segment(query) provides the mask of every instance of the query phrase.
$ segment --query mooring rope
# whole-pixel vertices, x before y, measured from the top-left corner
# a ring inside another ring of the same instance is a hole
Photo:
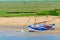
[[[27,21],[24,26],[27,26],[27,23],[31,20],[31,16]]]
[[[56,19],[58,18],[53,18],[48,21],[45,21],[36,23],[36,17],[35,19],[35,23],[33,24],[38,24],[43,23],[50,22],[55,19]]]

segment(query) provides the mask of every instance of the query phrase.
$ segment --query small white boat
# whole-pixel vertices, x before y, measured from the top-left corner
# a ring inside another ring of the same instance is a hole
[[[47,24],[45,23],[50,22],[54,19],[56,18],[53,18],[47,21],[40,22],[36,23],[37,19],[35,16],[35,20],[33,24],[29,25],[28,24],[28,28],[29,32],[41,31],[50,30],[54,30],[55,28],[55,24]],[[31,18],[28,18],[30,19],[26,22],[29,22]],[[42,25],[42,23],[43,23],[43,24]]]
[[[33,24],[28,26],[28,30],[31,32],[36,31],[41,31],[50,30],[54,30],[55,28],[55,24],[48,24],[50,25],[44,24]]]

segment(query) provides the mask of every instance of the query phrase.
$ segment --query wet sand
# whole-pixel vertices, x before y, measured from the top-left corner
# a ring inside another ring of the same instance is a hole
[[[0,17],[0,30],[3,30],[3,31],[16,31],[16,32],[20,32],[21,29],[27,30],[27,25],[32,24],[34,23],[35,17],[10,17],[10,18],[8,17],[7,19],[6,17]],[[38,16],[38,17],[36,17],[37,18],[36,24],[37,22],[48,21],[48,20],[51,20],[52,18],[55,18],[52,21],[46,23],[46,24],[52,24],[53,23],[53,24],[56,24],[56,27],[55,30],[44,31],[44,32],[41,32],[41,34],[47,34],[48,33],[48,34],[60,34],[60,18],[56,16],[48,16],[48,18],[46,16]],[[30,19],[30,20],[29,19]],[[29,20],[29,21],[28,20]]]

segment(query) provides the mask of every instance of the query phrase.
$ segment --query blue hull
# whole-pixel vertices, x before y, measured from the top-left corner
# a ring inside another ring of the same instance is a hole
[[[52,30],[52,27],[53,29],[55,25],[51,25],[51,27],[49,28],[45,28],[43,25],[39,24],[35,24],[38,25],[37,28],[32,27],[35,25],[32,25],[28,26],[28,30],[37,31],[41,31],[48,30]],[[48,26],[49,26],[49,25],[48,24]]]

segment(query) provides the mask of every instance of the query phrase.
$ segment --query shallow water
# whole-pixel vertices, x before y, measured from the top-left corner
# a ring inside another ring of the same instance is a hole
[[[47,33],[43,31],[40,31],[40,32],[16,32],[16,31],[4,31],[3,29],[2,31],[0,30],[0,40],[60,40],[60,34],[44,34],[44,33]],[[7,28],[7,29],[10,29],[13,28],[13,29],[18,29],[18,28],[20,29],[23,28],[23,29],[28,29],[26,27],[20,27],[18,26],[18,27],[10,27],[10,26],[7,26],[5,27],[4,25],[2,28]],[[60,28],[59,29],[57,28],[58,31]],[[43,33],[43,34],[42,33]]]
[[[4,31],[0,31],[0,40],[60,40],[60,34],[41,34],[38,32],[10,32]]]
[[[44,35],[34,36],[0,36],[0,40],[60,40],[60,35],[56,35],[46,34],[42,34]]]
[[[18,32],[14,31],[16,32],[12,31],[0,31],[0,36],[37,36],[41,35],[42,31],[40,32]]]

